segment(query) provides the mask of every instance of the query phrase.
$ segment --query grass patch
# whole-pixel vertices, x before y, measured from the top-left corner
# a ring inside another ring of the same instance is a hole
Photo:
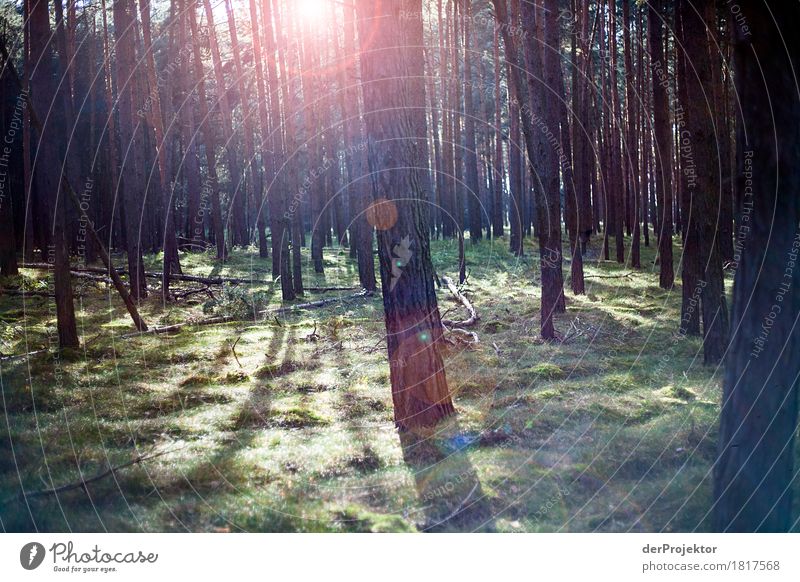
[[[525,257],[511,256],[505,238],[467,245],[468,294],[481,317],[476,347],[443,349],[444,366],[459,416],[415,449],[395,430],[380,298],[288,314],[276,320],[186,328],[177,334],[118,339],[132,329],[126,310],[99,287],[83,286],[80,321],[85,347],[57,358],[51,352],[2,363],[5,428],[0,431],[0,500],[18,495],[20,478],[27,489],[39,489],[45,459],[54,485],[75,481],[78,467],[94,474],[108,459],[125,461],[142,449],[170,452],[142,466],[126,469],[91,488],[91,501],[81,490],[59,500],[34,499],[28,508],[0,506],[4,528],[9,531],[238,531],[359,532],[493,529],[501,531],[705,531],[712,492],[707,476],[715,455],[720,394],[719,379],[695,360],[698,338],[675,338],[681,299],[680,289],[661,290],[648,268],[619,279],[589,278],[586,296],[572,296],[565,264],[568,311],[555,316],[556,330],[570,341],[551,344],[538,341],[540,261],[527,240]],[[0,296],[0,351],[5,355],[49,347],[55,324],[46,299]],[[232,250],[229,261],[217,262],[210,253],[180,253],[185,273],[270,279],[271,263],[252,248]],[[325,274],[315,273],[303,248],[306,286],[357,286],[357,268],[345,249],[325,247]],[[178,301],[164,307],[155,288],[140,310],[149,324],[202,319],[204,301]],[[217,313],[255,301],[266,309],[281,305],[279,294],[267,283],[246,296],[226,291],[225,304],[207,307]],[[431,258],[439,275],[456,275],[459,249],[453,240],[431,241]],[[600,261],[600,241],[593,241],[584,264],[588,275],[631,273],[630,268]],[[472,491],[477,477],[482,507],[440,524]],[[47,286],[50,274],[26,270],[17,286]],[[445,288],[438,291],[441,310],[459,310]],[[642,264],[653,264],[655,247],[642,248]],[[160,256],[147,256],[148,268],[160,270]],[[114,255],[115,263],[124,267],[125,256]],[[663,360],[664,346],[670,346],[670,360]]]

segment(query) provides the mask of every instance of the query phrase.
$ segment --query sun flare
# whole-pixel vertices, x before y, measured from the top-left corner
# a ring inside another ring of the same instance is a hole
[[[327,0],[297,0],[298,4],[298,10],[301,17],[306,20],[310,20],[316,22],[322,22],[324,19],[329,6]]]

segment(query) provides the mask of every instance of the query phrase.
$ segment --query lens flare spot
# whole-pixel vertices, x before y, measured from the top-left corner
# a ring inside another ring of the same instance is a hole
[[[386,199],[377,199],[367,208],[366,215],[367,220],[371,226],[378,230],[387,230],[391,228],[396,224],[398,217],[398,211],[394,202]]]

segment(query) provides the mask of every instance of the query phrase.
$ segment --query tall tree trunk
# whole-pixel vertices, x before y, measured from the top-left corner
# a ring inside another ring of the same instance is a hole
[[[247,243],[246,228],[244,213],[244,195],[240,193],[240,186],[242,176],[234,142],[235,136],[233,129],[232,110],[227,95],[227,87],[222,67],[222,61],[219,48],[213,10],[211,6],[210,0],[203,0],[207,25],[207,33],[216,88],[216,105],[220,112],[223,131],[223,145],[227,160],[229,176],[229,198],[227,223],[231,224],[229,229],[223,227],[223,231],[227,230],[231,231],[231,245],[243,246]]]
[[[737,183],[740,197],[752,210],[747,221],[750,232],[734,282],[732,340],[726,362],[717,460],[714,477],[714,529],[718,531],[749,532],[786,532],[792,525],[795,432],[797,427],[800,338],[800,269],[795,265],[800,245],[800,174],[797,167],[797,148],[800,141],[800,102],[792,66],[800,50],[800,37],[789,28],[800,19],[800,6],[796,3],[769,3],[752,0],[740,3],[748,31],[734,25],[736,37],[734,51],[736,90],[741,103],[742,124],[736,141],[741,162]],[[752,190],[745,187],[744,170],[752,167]]]
[[[144,189],[144,166],[141,124],[135,121],[135,103],[134,90],[136,83],[135,29],[134,10],[131,0],[114,0],[113,5],[115,49],[117,72],[119,121],[119,133],[123,152],[121,176],[125,235],[130,283],[130,295],[137,301],[146,296],[147,292],[141,246],[142,234],[140,226],[144,207],[143,193]]]
[[[265,188],[277,179],[276,154],[274,144],[281,144],[281,154],[285,151],[282,132],[276,137],[271,129],[270,116],[268,112],[268,101],[271,107],[279,98],[270,91],[271,99],[267,97],[265,81],[264,56],[261,39],[262,33],[268,45],[271,40],[273,49],[275,44],[274,37],[259,29],[259,19],[256,0],[249,0],[249,8],[252,28],[256,32],[252,35],[254,68],[256,73],[257,105],[260,128],[260,140],[258,147],[260,162],[260,178],[253,186],[253,202],[256,215],[255,220],[260,257],[265,258],[269,255],[266,231],[266,210],[264,204]],[[294,299],[294,290],[291,281],[291,271],[288,267],[284,274],[284,267],[289,261],[288,246],[291,235],[284,216],[285,209],[277,215],[270,212],[270,222],[272,254],[272,277],[281,277],[282,296],[284,300]],[[263,30],[267,30],[266,16],[271,15],[269,2],[262,4]],[[278,200],[269,199],[270,205],[281,206],[281,197],[275,196]],[[274,59],[267,59],[268,66],[275,67]]]
[[[684,230],[683,243],[683,251],[681,259],[682,301],[680,326],[679,330],[682,335],[700,336],[700,289],[698,285],[700,278],[700,259],[698,250],[697,229],[689,228]],[[676,4],[675,32],[677,43],[676,67],[678,80],[678,106],[676,110],[676,124],[680,131],[681,146],[678,151],[681,156],[685,156],[694,164],[695,150],[693,146],[692,128],[687,126],[687,112],[691,107],[688,91],[687,67],[685,49],[688,40],[685,36],[682,19],[685,11],[682,5],[683,0],[678,0]],[[680,203],[684,220],[691,226],[696,219],[697,210],[693,203],[696,183],[696,169],[693,165],[688,173],[684,160],[684,171],[680,172]]]
[[[159,84],[155,70],[154,47],[151,35],[150,10],[150,0],[139,0],[145,54],[144,61],[149,88],[149,95],[151,106],[146,108],[150,123],[154,130],[160,190],[164,215],[162,283],[162,295],[165,302],[169,296],[170,273],[180,272],[180,264],[178,254],[176,234],[176,228],[172,198],[170,194],[170,183],[171,179],[168,174],[167,147],[159,89]]]
[[[523,242],[524,232],[523,224],[524,214],[525,196],[523,188],[523,176],[524,172],[523,161],[524,155],[523,151],[524,145],[520,125],[520,98],[517,92],[517,85],[513,82],[510,69],[518,65],[509,61],[511,57],[507,56],[506,68],[508,81],[509,123],[508,157],[509,161],[509,207],[510,251],[517,256],[522,256],[524,252],[524,246]]]
[[[235,219],[242,223],[238,226],[241,230],[239,237],[242,245],[250,244],[250,207],[254,198],[254,186],[261,183],[263,178],[255,161],[255,145],[254,130],[256,117],[251,110],[250,95],[249,87],[243,66],[235,16],[231,0],[225,0],[225,5],[227,17],[231,48],[233,54],[235,77],[233,84],[236,88],[242,108],[242,128],[246,175],[242,175],[240,182],[244,183],[243,187],[235,190],[234,198],[231,203]],[[267,258],[268,245],[259,240],[259,257]],[[258,31],[257,26],[253,28]]]
[[[616,5],[615,0],[608,0],[609,14],[609,49],[611,54],[610,63],[610,108],[610,130],[609,137],[611,141],[610,147],[611,155],[611,182],[610,191],[613,201],[614,228],[616,259],[618,263],[625,263],[624,238],[624,222],[625,218],[624,205],[626,190],[626,183],[624,179],[624,162],[620,148],[620,136],[623,118],[620,105],[617,72],[617,59],[618,55],[617,44]]]
[[[681,12],[687,64],[691,63],[691,72],[687,70],[685,74],[688,127],[688,136],[682,138],[682,151],[689,150],[688,154],[693,156],[697,171],[695,180],[687,179],[685,183],[692,193],[692,216],[688,231],[694,232],[702,284],[700,293],[702,307],[704,363],[713,364],[720,362],[727,348],[729,329],[728,312],[724,289],[722,260],[719,239],[717,213],[720,187],[718,177],[719,150],[714,129],[713,103],[708,102],[706,89],[712,84],[710,48],[705,32],[708,25],[713,26],[716,18],[713,4],[706,4],[701,15],[685,0],[680,0],[677,5]]]
[[[459,283],[464,283],[466,279],[466,263],[464,243],[464,221],[466,196],[464,178],[464,148],[462,142],[462,119],[464,112],[459,54],[462,34],[460,24],[459,3],[454,1],[452,5],[451,42],[452,74],[454,78],[449,84],[450,88],[451,107],[453,112],[452,121],[452,137],[454,149],[454,202],[455,228],[458,239],[458,251]]]
[[[562,261],[558,161],[553,146],[548,140],[548,134],[558,129],[558,111],[552,99],[548,99],[548,92],[558,93],[557,85],[558,75],[556,67],[560,66],[560,59],[548,50],[542,59],[541,46],[558,46],[558,8],[556,0],[550,0],[538,14],[533,4],[521,3],[522,22],[525,29],[534,31],[525,47],[525,59],[527,67],[528,92],[533,108],[523,112],[523,120],[528,117],[527,125],[530,136],[526,138],[533,169],[534,188],[537,196],[537,235],[539,239],[540,265],[542,290],[541,297],[541,337],[546,340],[552,340],[556,338],[553,320],[554,313],[561,311],[563,304],[563,280],[561,272]]]
[[[32,105],[34,110],[51,112],[45,125],[37,128],[37,145],[32,168],[37,190],[48,197],[47,225],[52,243],[46,254],[48,263],[53,264],[54,287],[59,345],[62,348],[79,346],[72,291],[69,258],[69,249],[65,231],[65,204],[59,205],[61,182],[59,171],[63,172],[64,156],[58,145],[63,140],[62,129],[56,122],[64,115],[60,98],[52,84],[51,58],[49,41],[50,29],[48,2],[41,0],[35,2],[28,0],[29,28],[29,64],[35,64],[25,71],[32,96]],[[60,60],[67,56],[62,54]]]
[[[391,379],[396,425],[402,430],[431,426],[455,412],[449,392],[439,346],[442,340],[442,328],[436,299],[427,228],[418,173],[413,167],[417,157],[408,134],[421,124],[414,117],[424,115],[424,96],[411,94],[407,80],[410,52],[406,47],[408,19],[400,15],[415,14],[422,18],[420,0],[377,3],[367,0],[358,0],[356,4],[359,19],[365,112],[374,200],[379,201],[376,212],[379,216],[378,244]]]
[[[514,6],[515,10],[510,10],[506,0],[493,0],[496,20],[502,36],[505,49],[509,89],[509,99],[510,131],[512,135],[510,142],[510,158],[513,172],[517,173],[516,188],[512,190],[511,203],[511,251],[520,257],[523,253],[523,235],[528,229],[529,223],[527,215],[527,189],[523,167],[525,157],[520,144],[520,128],[529,156],[534,150],[531,111],[528,99],[528,87],[522,78],[523,62],[522,49],[517,42],[518,35],[513,35],[509,32],[516,24],[518,6]],[[512,186],[515,181],[512,174]]]
[[[655,0],[649,4],[648,25],[648,41],[652,70],[652,82],[655,146],[655,180],[656,184],[658,257],[660,268],[659,285],[665,289],[671,289],[674,283],[672,240],[672,140],[666,87],[669,83],[668,69],[665,57],[662,20],[664,9],[663,0]]]
[[[630,189],[628,200],[631,206],[630,213],[632,225],[631,266],[636,269],[641,268],[640,247],[641,235],[639,201],[640,203],[641,178],[639,170],[638,128],[638,106],[640,95],[636,95],[636,81],[633,70],[633,44],[632,40],[633,28],[633,21],[630,10],[630,4],[629,0],[623,0],[624,58],[627,117],[627,133],[625,150],[628,170],[627,182]]]
[[[346,158],[351,185],[350,194],[352,201],[353,216],[351,217],[354,227],[351,243],[356,249],[360,285],[366,290],[372,292],[377,291],[377,283],[375,273],[373,247],[374,226],[367,221],[367,210],[369,206],[370,188],[367,165],[365,139],[359,103],[360,92],[358,64],[356,58],[356,14],[354,6],[347,6],[344,12],[344,50],[345,66],[343,72],[345,77],[344,104],[346,147]],[[434,127],[435,133],[439,129]]]
[[[640,182],[641,190],[641,218],[644,242],[646,247],[650,246],[649,227],[649,201],[650,181],[649,176],[650,144],[650,136],[651,128],[649,120],[649,85],[644,64],[645,45],[644,40],[644,17],[645,9],[638,9],[637,28],[638,36],[637,40],[639,49],[637,55],[637,72],[639,79],[638,90],[642,106],[639,109],[639,135],[641,147],[640,165],[639,169],[641,178]]]
[[[312,35],[312,27],[306,19],[300,28],[302,43],[301,73],[303,109],[306,120],[306,144],[308,159],[308,175],[307,181],[310,185],[307,189],[310,197],[311,223],[311,255],[314,271],[318,273],[324,273],[323,248],[329,235],[327,213],[325,179],[329,170],[321,170],[320,175],[316,175],[317,169],[324,167],[324,149],[321,145],[323,134],[320,130],[318,115],[321,108],[318,102],[321,94],[319,77],[321,73],[317,66],[317,58],[318,46],[322,41],[319,35]]]
[[[452,77],[448,76],[448,67],[451,31],[443,12],[443,0],[437,0],[437,19],[439,30],[439,63],[440,87],[442,103],[442,146],[443,150],[442,161],[444,180],[444,187],[440,195],[442,206],[442,238],[452,238],[456,232],[455,211],[455,172],[453,126],[454,109],[451,98],[452,94],[452,79],[456,77],[456,72],[452,71]]]
[[[220,191],[216,165],[216,143],[212,120],[209,112],[205,86],[205,74],[201,54],[201,42],[198,30],[194,0],[189,0],[187,9],[191,34],[194,59],[195,86],[198,98],[200,126],[202,131],[207,168],[207,183],[204,190],[209,193],[211,200],[211,214],[218,260],[224,260],[227,256],[225,240],[225,226],[223,220]]]
[[[570,123],[570,113],[568,105],[566,86],[560,60],[560,34],[558,44],[548,50],[559,56],[556,73],[558,86],[565,97],[558,100],[558,113],[560,129],[560,146],[559,165],[561,169],[564,188],[565,214],[570,245],[571,260],[571,286],[574,294],[583,294],[585,290],[582,255],[580,244],[577,220],[579,202],[577,198],[574,167],[573,144]],[[574,35],[571,40],[572,50],[572,60],[574,63],[576,47]]]
[[[573,252],[584,253],[592,232],[591,199],[591,184],[594,171],[594,160],[590,141],[591,129],[589,110],[590,91],[589,86],[589,52],[590,48],[588,0],[576,0],[576,23],[573,23],[572,45],[573,59],[572,87],[573,117],[572,132],[574,181],[574,205],[571,214],[574,220],[573,228],[574,232]],[[572,278],[573,291],[579,293],[578,289],[585,283],[581,280],[577,281],[573,272]],[[580,248],[575,250],[576,243],[580,243]],[[580,13],[577,6],[580,5]]]
[[[494,117],[493,121],[494,129],[492,134],[494,139],[494,151],[492,173],[493,179],[492,229],[494,237],[502,237],[504,233],[504,211],[503,196],[505,177],[505,166],[503,158],[503,143],[501,107],[502,103],[501,90],[501,73],[502,69],[499,48],[499,32],[495,26],[493,40],[494,80]]]
[[[466,1],[463,21],[464,39],[464,142],[465,181],[471,244],[475,244],[482,239],[482,225],[480,191],[478,172],[478,158],[476,149],[475,118],[477,111],[474,101],[474,78],[472,68],[472,1]]]
[[[275,184],[278,179],[277,159],[279,155],[285,155],[287,151],[286,138],[280,130],[281,118],[277,69],[275,65],[276,43],[275,32],[272,25],[272,7],[269,1],[262,3],[262,29],[265,42],[263,46],[266,56],[267,68],[265,72],[262,66],[262,45],[259,34],[253,34],[254,59],[256,67],[256,79],[259,102],[258,106],[262,137],[260,147],[261,158],[267,171],[269,186],[266,193],[270,212],[270,229],[272,237],[273,263],[273,273],[280,276],[282,295],[284,301],[294,300],[296,296],[290,262],[291,219],[286,216],[288,210],[285,198],[288,194],[279,192],[286,189],[287,180],[282,176],[279,184]],[[257,226],[259,233],[259,247],[266,247],[263,196],[263,190],[259,195],[257,219]],[[251,20],[254,30],[258,31],[258,18],[255,0],[250,0]],[[286,121],[288,132],[293,126],[292,120],[287,114]],[[270,93],[267,97],[264,76],[266,74]],[[268,113],[267,106],[268,102],[270,109]]]
[[[27,100],[29,95],[22,92],[22,88],[12,90],[11,84],[6,79],[10,75],[4,54],[0,61],[0,127],[6,130],[3,147],[0,151],[0,276],[15,276],[19,274],[16,252],[16,245],[15,224],[13,208],[14,200],[12,189],[13,177],[18,171],[9,168],[13,162],[12,151],[18,151],[18,142],[25,130],[19,132],[19,136],[6,133],[11,124],[22,125],[23,105]],[[15,104],[9,121],[6,111],[6,104],[10,101]],[[5,39],[0,35],[0,42],[4,43]]]
[[[176,69],[174,86],[176,102],[176,136],[182,147],[182,154],[177,161],[176,166],[179,170],[174,173],[176,182],[186,181],[186,208],[182,220],[184,231],[183,248],[199,251],[205,249],[205,217],[207,202],[210,190],[208,181],[201,187],[199,162],[197,152],[194,112],[195,107],[188,68],[191,63],[188,52],[188,16],[184,0],[176,0],[177,49],[175,57]]]
[[[295,193],[294,206],[290,213],[292,240],[292,283],[294,287],[295,294],[302,295],[304,291],[303,286],[303,260],[300,250],[304,240],[302,210],[302,205],[304,201],[300,196],[300,182],[297,164],[292,164],[289,172],[290,176],[291,188]],[[301,71],[301,58],[297,51],[298,47],[296,42],[291,44],[283,44],[282,58],[278,59],[281,79],[288,79],[287,70]],[[298,111],[288,110],[285,117],[294,121],[289,128],[292,137],[291,146],[286,148],[287,151],[296,151],[301,143],[304,143],[305,130],[302,115]],[[295,73],[293,82],[281,83],[282,95],[285,103],[290,103],[289,96],[290,88],[296,99],[302,92],[301,76]],[[281,13],[277,9],[277,2],[273,1],[272,5],[276,32],[281,30]],[[287,17],[286,30],[298,34],[297,27],[293,27],[291,21]]]

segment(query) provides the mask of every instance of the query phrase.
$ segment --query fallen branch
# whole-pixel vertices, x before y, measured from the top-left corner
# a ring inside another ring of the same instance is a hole
[[[584,279],[599,278],[605,279],[626,278],[633,276],[635,272],[630,272],[625,274],[615,275],[584,275]]]
[[[73,490],[80,489],[86,490],[87,485],[98,481],[115,473],[120,470],[167,454],[174,451],[163,451],[159,453],[138,456],[130,461],[114,466],[110,467],[105,471],[93,477],[53,488],[34,491],[23,494],[25,498],[41,497],[63,493]]]
[[[220,285],[225,283],[238,284],[252,284],[256,285],[271,284],[271,280],[252,278],[216,277],[207,277],[198,275],[182,274],[170,274],[169,280],[202,283],[206,285]],[[99,267],[71,267],[71,276],[93,279],[90,274],[107,275],[109,270]],[[329,287],[306,287],[305,291],[317,293],[352,291],[360,288],[355,286],[331,286]],[[22,263],[21,268],[51,270],[53,266],[47,263],[34,263]],[[163,272],[145,272],[145,277],[159,280],[163,278]],[[120,274],[127,275],[127,269],[121,268],[116,270]],[[104,280],[98,278],[95,280]]]
[[[31,351],[23,354],[5,355],[0,355],[0,361],[10,361],[23,358],[34,356],[39,354],[48,352],[50,350],[47,348],[42,348],[40,349]]]
[[[4,295],[15,296],[35,296],[51,298],[55,297],[55,293],[39,290],[30,290],[30,291],[15,289],[0,289],[0,296]]]
[[[220,285],[225,283],[240,284],[268,284],[272,282],[262,279],[252,279],[224,277],[206,277],[198,275],[180,274],[170,274],[170,280],[203,283],[207,285]],[[82,267],[80,268],[71,268],[71,275],[80,277],[92,273],[104,275],[108,275],[108,269],[97,267]],[[52,269],[52,266],[47,263],[24,263],[21,268],[40,269]],[[162,272],[145,272],[145,277],[160,280],[164,277]],[[127,274],[127,269],[121,268],[116,272],[122,274]]]
[[[354,291],[360,288],[358,287],[352,286],[350,287],[305,287],[305,290],[314,293],[338,292],[343,291]]]
[[[474,307],[471,303],[458,289],[450,277],[444,276],[441,279],[455,299],[466,309],[469,315],[467,319],[462,321],[442,320],[443,325],[449,327],[460,328],[469,327],[475,324],[480,319]]]
[[[132,337],[136,337],[148,334],[161,334],[174,332],[190,326],[203,326],[228,323],[242,320],[236,316],[220,316],[202,320],[190,321],[153,328],[145,332],[136,332],[123,335],[121,339],[127,339]],[[299,310],[320,308],[338,302],[344,302],[373,296],[372,292],[362,292],[344,297],[327,299],[301,304],[283,307],[276,309],[263,311],[260,315],[269,316],[273,316],[280,326],[281,325],[276,316],[283,313],[291,313]]]
[[[456,338],[463,343],[470,345],[474,345],[480,343],[479,337],[476,332],[467,330],[457,327],[453,327],[449,328],[445,326],[444,329],[452,334],[456,334]],[[469,340],[465,339],[469,337]]]
[[[173,291],[172,294],[176,299],[188,297],[188,296],[199,293],[210,293],[210,290],[208,286],[196,288],[180,291]]]
[[[345,302],[372,297],[374,293],[366,291],[362,291],[348,296],[326,299],[296,305],[292,305],[262,312],[263,315],[276,315],[286,313],[291,313],[296,311],[320,308],[332,304],[340,302]]]

